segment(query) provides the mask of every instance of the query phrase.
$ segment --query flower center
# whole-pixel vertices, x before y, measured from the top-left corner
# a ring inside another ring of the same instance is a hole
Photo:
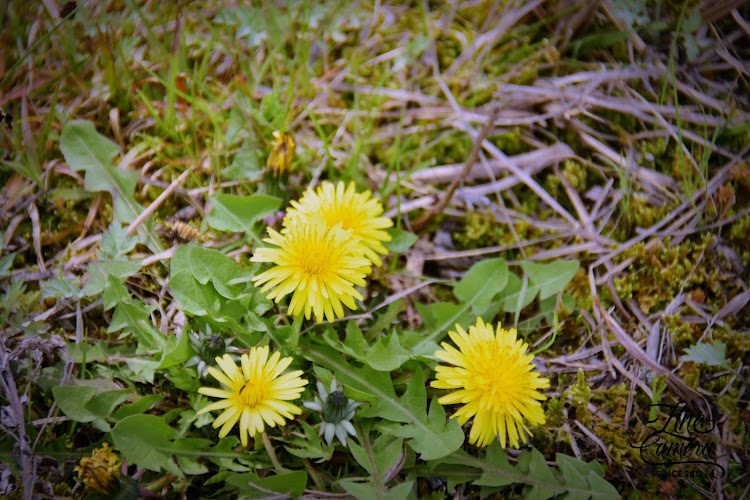
[[[328,273],[331,266],[331,256],[329,252],[321,248],[311,248],[306,252],[305,252],[300,255],[301,263],[301,268],[306,275],[319,277]]]
[[[505,400],[510,396],[509,392],[515,392],[519,381],[513,365],[509,363],[510,345],[501,345],[495,340],[479,343],[474,358],[475,362],[472,370],[475,374],[476,388],[488,398]]]
[[[268,389],[268,385],[264,383],[253,383],[253,381],[248,381],[240,392],[240,401],[243,406],[252,409],[258,406],[267,399]]]

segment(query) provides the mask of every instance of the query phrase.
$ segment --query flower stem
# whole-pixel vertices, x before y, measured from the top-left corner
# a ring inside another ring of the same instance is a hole
[[[298,345],[301,334],[301,328],[304,315],[300,314],[295,317],[292,325],[293,335],[288,345],[288,349],[291,351],[295,351]]]
[[[262,434],[262,438],[264,446],[275,468],[277,473],[280,474],[283,472],[283,468],[277,458],[275,452],[267,435],[264,431]]]

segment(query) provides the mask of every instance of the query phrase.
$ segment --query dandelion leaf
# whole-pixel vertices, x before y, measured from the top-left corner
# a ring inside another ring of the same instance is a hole
[[[79,120],[71,120],[64,126],[60,139],[60,148],[70,168],[75,171],[85,171],[85,189],[90,192],[111,192],[114,198],[114,210],[115,216],[120,222],[131,223],[144,209],[136,202],[133,193],[140,174],[134,170],[127,170],[113,166],[112,161],[119,152],[118,146],[98,133],[92,122]]]
[[[686,349],[687,354],[682,356],[682,361],[692,361],[697,363],[706,364],[710,366],[720,366],[729,367],[726,355],[726,347],[723,342],[719,340],[712,344],[706,343],[698,343]]]
[[[139,468],[145,468],[158,473],[162,469],[184,478],[183,472],[173,460],[173,455],[181,450],[174,442],[181,438],[178,432],[167,424],[163,417],[142,414],[128,416],[121,421],[113,428],[111,433],[115,448],[120,451],[129,464],[134,464]]]
[[[409,445],[426,460],[446,456],[460,447],[463,442],[464,437],[458,422],[452,421],[446,423],[444,410],[434,400],[428,416],[426,412],[426,395],[422,371],[415,372],[405,394],[399,398],[396,397],[389,374],[384,372],[379,372],[367,366],[356,368],[347,363],[336,351],[326,346],[306,345],[303,352],[308,359],[333,371],[338,381],[348,388],[354,389],[367,397],[373,404],[371,408],[361,410],[362,416],[383,418],[392,422],[404,423],[406,428],[395,430],[394,426],[389,427],[398,437],[411,438]]]

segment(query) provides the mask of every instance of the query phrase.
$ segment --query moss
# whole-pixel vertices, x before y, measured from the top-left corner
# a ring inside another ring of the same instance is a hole
[[[525,153],[529,151],[530,147],[523,139],[523,131],[521,127],[513,127],[507,131],[499,134],[489,136],[489,139],[502,151],[507,155],[517,155]]]
[[[710,249],[715,237],[708,234],[704,234],[699,237],[684,240],[676,245],[671,245],[669,237],[648,249],[642,242],[631,247],[619,256],[618,261],[633,259],[632,263],[617,277],[613,281],[616,290],[621,299],[635,299],[644,313],[649,314],[655,311],[662,310],[680,293],[688,293],[700,287],[706,303],[717,310],[726,304],[725,295],[735,287],[727,276],[723,276],[716,260],[713,256],[715,252]]]
[[[634,194],[630,198],[625,215],[630,228],[638,227],[645,228],[649,228],[661,220],[671,212],[671,208],[666,205],[659,207],[651,204],[646,196],[638,194]]]
[[[462,250],[495,246],[509,246],[517,243],[516,234],[521,242],[540,237],[542,233],[536,226],[524,221],[518,221],[514,224],[515,236],[513,231],[509,230],[508,226],[503,220],[499,220],[490,209],[484,209],[467,212],[460,230],[452,232],[452,237],[457,249]],[[513,259],[515,254],[512,252],[505,257]]]

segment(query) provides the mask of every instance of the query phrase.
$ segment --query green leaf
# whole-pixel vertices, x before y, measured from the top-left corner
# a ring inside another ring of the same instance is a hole
[[[89,386],[70,386],[57,386],[52,388],[52,392],[58,405],[65,415],[78,422],[92,422],[95,427],[107,433],[110,429],[104,419],[109,417],[113,409],[127,398],[130,393],[129,389],[106,391],[97,394],[97,388]]]
[[[85,408],[93,414],[99,417],[108,417],[115,407],[124,401],[130,393],[130,389],[121,389],[123,390],[106,391],[96,395],[90,401],[86,403]]]
[[[121,338],[126,337],[132,334],[136,337],[139,343],[139,350],[153,351],[163,348],[166,344],[166,337],[154,327],[151,321],[149,308],[143,304],[139,303],[133,303],[123,302],[118,304],[107,332],[114,333],[122,330]]]
[[[474,482],[475,485],[497,487],[512,484],[518,482],[513,466],[508,462],[506,453],[495,440],[493,441],[487,449],[487,453],[484,461],[494,467],[490,470],[485,470],[480,478]]]
[[[534,299],[538,290],[534,289],[527,284],[527,288],[522,300],[519,302],[523,285],[521,278],[510,272],[508,286],[499,294],[498,299],[502,304],[503,310],[507,312],[517,312],[521,310],[531,303]]]
[[[529,491],[524,490],[524,497],[534,500],[545,500],[554,496],[560,490],[556,487],[558,483],[555,479],[551,469],[547,464],[542,454],[537,449],[533,448],[531,450],[523,453],[519,456],[518,469],[535,481]]]
[[[176,449],[175,440],[180,439],[179,433],[164,422],[164,418],[151,415],[132,415],[125,418],[115,425],[111,432],[114,444],[129,464],[134,464],[139,468],[145,468],[157,472],[163,469],[176,475],[182,477],[182,473],[173,459],[173,455]]]
[[[432,357],[435,351],[437,346],[436,342],[443,338],[447,329],[452,328],[457,324],[461,325],[464,328],[468,327],[473,317],[470,313],[471,303],[456,304],[447,302],[437,302],[425,307],[421,307],[417,303],[417,309],[421,314],[425,323],[425,329],[430,333],[424,337],[411,348],[414,355]]]
[[[220,317],[220,313],[223,300],[221,296],[212,285],[201,285],[195,278],[190,270],[185,269],[178,272],[173,272],[169,281],[169,286],[173,296],[179,303],[181,309],[191,314],[198,316],[210,316],[215,318]]]
[[[704,343],[698,343],[686,349],[687,354],[682,356],[681,358],[682,362],[691,361],[711,366],[719,366],[730,367],[726,355],[726,346],[720,339],[712,344]]]
[[[219,193],[211,197],[212,209],[207,218],[208,224],[215,229],[234,232],[253,232],[253,224],[257,220],[273,214],[280,208],[282,203],[282,199],[261,195],[254,195],[247,197]]]
[[[487,309],[492,298],[498,293],[504,289],[508,282],[509,274],[507,264],[504,259],[496,258],[482,261],[472,266],[461,281],[454,289],[455,296],[463,302],[472,304],[472,313],[479,315]]]
[[[88,278],[87,282],[82,292],[84,296],[91,297],[100,294],[107,285],[107,277],[111,276],[117,279],[123,280],[133,275],[141,269],[140,263],[123,260],[115,261],[94,261],[90,262],[87,268]]]
[[[440,340],[444,335],[445,330],[459,323],[462,327],[466,327],[471,319],[468,313],[470,309],[473,317],[481,315],[488,309],[491,299],[505,288],[508,282],[509,274],[506,262],[502,259],[489,259],[475,264],[454,289],[454,293],[461,302],[460,304],[440,303],[431,304],[428,309],[434,319],[429,321],[425,317],[425,326],[431,333],[413,347],[412,351],[421,355],[426,353],[425,346]]]
[[[262,478],[251,472],[238,474],[226,479],[227,484],[239,489],[243,494],[243,498],[259,499],[287,495],[291,495],[295,497],[301,496],[304,492],[308,477],[306,472],[302,471],[291,471],[293,472],[269,476]]]
[[[114,211],[117,219],[126,223],[130,223],[144,210],[135,200],[133,193],[139,177],[139,171],[117,168],[112,165],[112,161],[119,152],[119,147],[98,133],[92,123],[88,121],[73,120],[66,123],[60,137],[60,148],[70,168],[75,171],[85,171],[85,189],[91,192],[99,192],[104,191],[112,193],[114,200]]]
[[[343,489],[353,497],[359,499],[383,499],[385,491],[379,491],[377,487],[370,482],[364,482],[351,479],[341,479],[338,483]]]
[[[357,461],[373,478],[377,477],[379,482],[383,481],[386,474],[390,468],[397,464],[403,454],[402,445],[403,441],[400,439],[393,439],[386,435],[381,434],[374,443],[368,443],[364,437],[362,447],[353,442],[349,442],[352,454]]]
[[[329,446],[325,445],[318,433],[311,425],[302,420],[298,420],[304,431],[305,437],[293,436],[283,439],[284,442],[293,446],[283,446],[291,454],[301,458],[316,459],[320,462],[329,461],[335,448],[335,443]]]
[[[400,253],[405,251],[411,247],[418,240],[418,236],[410,232],[395,228],[388,228],[385,230],[391,237],[391,241],[382,243],[389,251],[396,253]]]
[[[239,439],[235,436],[228,436],[221,439],[217,445],[210,449],[206,456],[223,471],[244,472],[251,470],[249,466],[241,464],[237,459],[245,457],[249,458],[253,455],[248,452],[235,452],[234,450],[240,443]]]
[[[164,354],[158,369],[163,369],[182,364],[195,354],[195,352],[189,341],[189,334],[184,330],[183,333],[178,337],[174,335],[169,338],[168,343],[164,350]]]
[[[385,342],[380,336],[375,343],[366,353],[365,358],[368,364],[374,369],[380,371],[389,372],[398,368],[404,363],[410,359],[409,351],[403,348],[400,343],[396,333],[392,332]]]
[[[224,254],[218,251],[191,244],[178,248],[171,260],[171,270],[173,275],[188,271],[200,284],[205,285],[211,282],[218,293],[222,296],[229,299],[236,299],[241,291],[239,287],[230,285],[230,281],[240,276],[248,274],[246,270]]]
[[[56,402],[65,415],[74,420],[80,422],[89,422],[98,417],[92,414],[84,405],[97,393],[96,387],[84,386],[58,386],[51,389]]]
[[[102,256],[109,260],[113,260],[125,255],[134,249],[137,243],[137,238],[127,236],[127,228],[119,223],[114,223],[109,226],[109,230],[103,233],[100,245]]]
[[[315,363],[326,367],[335,373],[338,381],[346,387],[358,391],[374,403],[372,407],[361,411],[362,416],[375,416],[396,422],[405,423],[407,428],[394,431],[412,439],[409,443],[417,452],[431,459],[447,455],[459,448],[463,442],[463,433],[455,420],[445,423],[445,416],[441,408],[431,407],[430,414],[426,416],[426,396],[423,376],[420,370],[415,373],[407,388],[407,392],[399,399],[395,395],[390,376],[384,372],[378,372],[367,366],[355,368],[350,365],[335,351],[326,346],[301,345],[305,356]]]
[[[102,361],[111,355],[106,341],[100,341],[95,344],[87,343],[89,342],[71,343],[67,344],[68,351],[72,361],[76,363],[93,362]]]
[[[408,443],[420,456],[424,461],[440,458],[446,455],[447,448],[453,451],[461,447],[464,441],[464,434],[458,422],[454,419],[447,420],[443,406],[438,403],[437,398],[433,398],[430,405],[430,409],[426,419],[422,421],[431,432],[425,432],[419,425],[393,426],[387,431],[393,435],[405,438],[412,438]],[[426,395],[423,376],[421,371],[416,371],[408,384],[406,393],[397,401],[405,407],[411,410],[417,415],[423,415],[426,410]],[[429,434],[438,433],[443,441],[438,445]],[[401,415],[392,415],[392,419],[398,419]]]
[[[131,300],[130,294],[118,278],[116,278],[110,275],[106,275],[106,282],[104,286],[103,301],[105,311],[110,309],[123,302]]]
[[[543,300],[561,291],[575,275],[580,265],[579,261],[558,261],[546,264],[542,264],[528,261],[525,261],[520,264],[528,276],[530,283],[534,289],[540,291],[540,299]]]
[[[77,298],[80,296],[81,292],[80,280],[76,276],[72,276],[65,278],[61,275],[57,275],[49,280],[41,281],[40,284],[41,298]]]
[[[152,408],[161,401],[164,397],[157,394],[145,396],[135,402],[127,405],[124,405],[118,410],[112,414],[112,418],[116,420],[121,420],[128,416],[142,413]]]

